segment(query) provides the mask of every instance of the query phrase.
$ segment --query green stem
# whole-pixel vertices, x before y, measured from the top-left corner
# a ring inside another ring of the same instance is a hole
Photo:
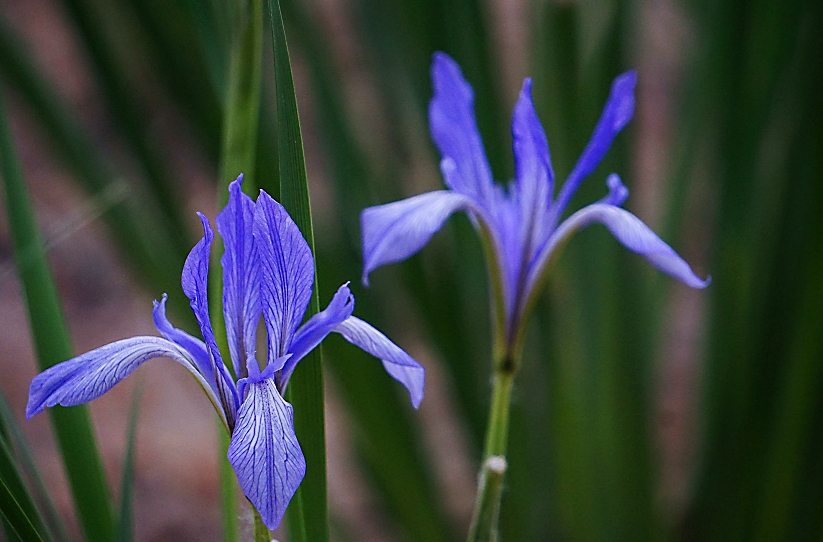
[[[519,364],[517,358],[506,354],[496,357],[494,383],[486,439],[483,464],[478,475],[478,487],[477,498],[468,538],[468,542],[494,542],[498,540],[498,522],[504,475],[507,468],[506,455],[511,394],[515,374]]]
[[[222,423],[218,423],[218,432],[219,444],[218,448],[220,452],[219,463],[221,506],[221,514],[224,542],[238,542],[238,529],[237,496],[237,485],[235,473],[227,458],[227,451],[230,440],[229,433],[225,431]]]
[[[249,503],[254,517],[254,542],[271,542],[273,539],[269,530],[263,522],[261,515],[253,504]]]

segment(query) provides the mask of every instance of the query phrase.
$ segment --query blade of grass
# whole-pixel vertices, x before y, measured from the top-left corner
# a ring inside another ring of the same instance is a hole
[[[52,538],[40,513],[26,485],[21,472],[15,463],[15,456],[5,436],[0,436],[0,481],[4,482],[10,494],[14,499],[14,503],[0,504],[0,509],[5,517],[8,511],[1,509],[8,506],[18,506],[34,529],[45,539]]]
[[[806,350],[794,344],[794,329],[808,286],[801,273],[815,252],[809,236],[810,224],[817,224],[819,176],[814,173],[819,143],[810,118],[819,117],[820,69],[818,64],[820,5],[796,1],[778,7],[766,2],[750,2],[737,5],[706,3],[695,8],[707,38],[700,61],[699,83],[711,92],[705,111],[683,112],[704,116],[700,135],[712,137],[712,172],[718,182],[716,238],[712,263],[717,288],[713,292],[713,318],[708,357],[706,454],[689,527],[708,540],[750,540],[754,534],[796,539],[782,502],[776,506],[769,500],[787,498],[795,504],[807,500],[782,486],[796,467],[790,442],[777,445],[783,452],[769,459],[787,463],[767,465],[763,453],[785,436],[798,446],[815,438],[797,429],[803,420],[794,420],[792,429],[776,425],[788,409],[802,408],[803,390],[786,405],[782,387],[798,377],[792,373],[807,362],[791,357]],[[818,371],[811,361],[802,371]],[[764,530],[753,534],[753,524]],[[768,513],[760,517],[767,500]]]
[[[4,479],[0,478],[0,514],[2,514],[4,527],[9,528],[20,540],[28,542],[42,541],[47,542],[49,539],[40,532],[36,528],[31,520],[17,501],[12,492],[6,484]]]
[[[132,63],[118,55],[118,49],[107,34],[105,25],[98,24],[100,16],[86,0],[64,0],[64,4],[81,38],[103,90],[102,95],[145,172],[148,188],[153,197],[153,203],[157,206],[166,225],[164,231],[178,251],[185,253],[193,245],[182,211],[181,199],[169,171],[149,124],[150,117],[144,114],[144,104],[140,104],[139,93],[135,91],[138,86],[133,74],[128,74],[124,68]]]
[[[133,542],[134,536],[133,497],[134,475],[134,460],[140,401],[142,396],[142,380],[134,392],[129,413],[126,442],[126,451],[123,462],[120,496],[120,511],[118,525],[118,542]]]
[[[263,26],[262,0],[250,0],[243,14],[239,18],[239,25],[235,30],[236,36],[232,43],[231,59],[229,73],[229,84],[225,109],[219,183],[221,188],[221,201],[227,200],[227,193],[224,188],[240,174],[244,173],[244,188],[247,193],[253,193],[255,173],[254,169],[257,146],[258,126],[261,92],[260,88]]]
[[[42,514],[45,523],[53,538],[61,542],[69,540],[67,530],[54,505],[38,468],[35,462],[33,453],[2,391],[0,391],[0,434],[9,444],[28,483],[29,489]]]
[[[29,257],[24,262],[17,258],[18,270],[28,311],[33,341],[40,369],[44,369],[74,356],[63,318],[61,305],[29,201],[22,173],[8,127],[3,99],[0,94],[0,165],[6,197],[5,201],[16,258],[23,253]],[[49,411],[66,471],[79,520],[87,539],[94,542],[111,542],[114,538],[114,525],[111,501],[88,410],[83,406],[68,408],[54,408]]]
[[[122,190],[123,184],[70,112],[70,108],[53,90],[37,68],[37,64],[3,18],[0,15],[0,67],[9,84],[14,86],[31,107],[54,144],[60,157],[86,192],[94,199],[113,190]],[[180,271],[186,252],[175,251],[161,231],[154,228],[154,215],[138,193],[126,189],[125,195],[110,205],[102,216],[125,262],[153,291],[168,291],[179,286]],[[179,319],[188,323],[188,328],[196,328],[196,323],[186,301],[180,296],[172,296],[168,301]]]
[[[443,513],[443,506],[434,487],[431,472],[416,440],[417,431],[411,418],[403,414],[408,400],[393,393],[380,367],[371,368],[371,361],[350,347],[336,347],[341,341],[330,341],[326,358],[338,384],[345,403],[358,422],[357,442],[370,471],[387,502],[387,509],[413,540],[443,540],[454,539]],[[319,116],[324,127],[321,135],[334,177],[338,223],[319,235],[317,251],[320,282],[324,284],[361,274],[358,210],[375,202],[369,196],[376,181],[346,115],[344,99],[338,91],[341,78],[331,60],[333,56],[327,41],[316,38],[323,34],[316,21],[299,2],[281,2],[284,19],[294,38],[292,42],[306,57]],[[357,295],[357,311],[361,318],[374,322],[390,321],[389,303],[379,302],[377,295],[367,295]],[[373,404],[381,404],[385,408],[375,409]]]
[[[294,406],[295,430],[306,459],[306,474],[287,511],[290,540],[297,541],[325,542],[329,540],[325,446],[324,392],[321,348],[318,347],[300,362],[287,390],[288,398]],[[278,0],[269,0],[274,62],[277,129],[280,179],[280,201],[296,223],[314,253],[314,239],[302,139],[296,98],[283,20]],[[319,286],[315,275],[312,298],[306,313],[307,318],[319,311]]]
[[[222,96],[210,77],[208,61],[211,60],[201,46],[201,35],[198,31],[198,15],[192,13],[192,9],[201,9],[202,2],[172,2],[160,0],[128,0],[127,4],[133,11],[139,27],[145,34],[145,42],[152,66],[162,78],[163,83],[195,129],[195,135],[205,148],[209,157],[214,158],[219,156],[222,111],[221,102]],[[211,33],[210,43],[220,43]]]
[[[238,3],[225,2],[218,0],[208,0],[204,2],[199,0],[184,0],[188,10],[192,14],[195,29],[199,35],[200,48],[204,57],[210,80],[219,100],[223,102],[228,91],[228,80],[231,38],[233,25],[233,8]]]

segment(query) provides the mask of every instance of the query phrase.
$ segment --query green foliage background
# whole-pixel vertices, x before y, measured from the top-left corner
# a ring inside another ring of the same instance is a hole
[[[616,170],[633,193],[627,204],[713,283],[705,292],[688,291],[624,250],[601,228],[581,233],[565,248],[532,324],[513,409],[509,476],[501,515],[503,540],[822,540],[823,536],[823,96],[822,3],[812,0],[636,1],[528,1],[514,4],[525,16],[505,19],[507,3],[466,0],[355,0],[332,3],[286,0],[281,3],[301,112],[313,120],[306,156],[321,163],[307,185],[331,196],[314,228],[320,304],[345,280],[352,280],[359,315],[394,337],[418,336],[446,383],[455,415],[465,431],[473,467],[479,459],[490,391],[489,298],[480,244],[465,217],[456,217],[419,255],[374,273],[370,290],[360,287],[359,210],[439,186],[436,151],[426,135],[426,108],[431,92],[428,70],[433,51],[444,50],[458,61],[475,89],[478,121],[497,180],[513,174],[508,123],[519,76],[533,75],[535,100],[548,135],[557,176],[563,179],[585,145],[616,74],[639,67],[638,114],[571,206],[601,198],[605,174]],[[123,262],[151,297],[179,290],[181,264],[197,236],[185,214],[190,197],[169,166],[171,150],[159,148],[147,110],[147,91],[168,100],[214,171],[214,195],[227,182],[225,141],[232,96],[229,73],[233,40],[254,2],[171,0],[54,0],[77,47],[86,59],[112,129],[122,139],[126,157],[105,156],[31,53],[25,31],[0,3],[0,88],[46,135],[54,155],[89,199],[100,198],[117,183],[126,183],[129,197],[106,207],[100,219]],[[368,356],[332,338],[324,344],[323,366],[353,422],[358,464],[377,509],[401,540],[443,541],[463,538],[468,518],[447,512],[429,449],[423,445],[421,419]],[[62,322],[37,316],[39,310],[58,315],[35,226],[19,213],[28,205],[7,124],[2,122],[5,217],[22,232],[14,247],[37,341],[39,325],[53,325],[37,352],[47,365],[72,354]],[[45,539],[66,539],[57,517],[40,490],[19,424],[6,407],[0,429],[0,508],[8,540],[26,539],[32,528]],[[257,112],[240,109],[247,123],[258,122],[255,150],[244,153],[257,186],[299,202],[280,176],[300,169],[284,163],[283,101],[275,84],[268,9],[266,13]],[[79,492],[73,496],[87,539],[108,540],[129,530],[112,528],[114,509],[99,494]],[[672,430],[688,460],[677,498],[668,457]],[[649,37],[669,30],[672,16],[681,35],[662,36],[675,67],[650,62],[660,44]],[[360,540],[350,524],[331,507],[332,540]],[[365,74],[352,86],[352,64],[328,33],[342,33]],[[670,412],[669,393],[686,379],[685,420]],[[650,116],[663,83],[669,128],[657,128]],[[194,323],[182,296],[170,296],[176,322]],[[660,163],[653,183],[639,184],[649,152]],[[84,476],[106,491],[105,481],[93,466]],[[95,465],[93,438],[80,450]],[[84,413],[57,423],[89,425]],[[505,47],[507,35],[525,47]]]

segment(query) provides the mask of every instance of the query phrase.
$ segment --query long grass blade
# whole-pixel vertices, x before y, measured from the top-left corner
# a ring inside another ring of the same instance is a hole
[[[140,401],[142,394],[142,383],[134,392],[129,412],[126,441],[126,451],[123,461],[122,476],[120,494],[120,507],[118,525],[118,542],[132,542],[134,538],[134,524],[133,501],[135,450]]]
[[[28,311],[33,341],[40,369],[44,369],[73,356],[69,338],[63,319],[62,309],[29,201],[20,166],[18,162],[9,130],[4,105],[0,95],[0,165],[2,169],[6,208],[16,255],[27,254],[27,260],[17,260],[19,274]],[[79,520],[87,539],[91,541],[109,542],[114,539],[114,525],[111,501],[90,418],[84,406],[68,408],[56,408],[49,411],[66,471]]]
[[[73,116],[68,105],[57,95],[37,68],[37,63],[0,15],[0,67],[9,85],[16,89],[32,109],[47,135],[53,142],[57,153],[89,196],[95,200],[113,199],[103,210],[102,218],[108,227],[123,259],[141,280],[155,292],[169,291],[179,285],[181,267],[186,253],[177,251],[160,231],[154,228],[155,216],[136,191],[131,190],[119,180],[111,165],[99,152],[94,144]],[[192,314],[182,296],[172,296],[169,302],[174,308],[178,319],[187,321],[190,327],[197,328]],[[115,199],[107,198],[106,193],[124,193]]]
[[[4,395],[0,391],[0,436],[5,439],[14,456],[21,471],[28,483],[28,488],[42,515],[47,528],[52,534],[53,538],[61,542],[67,542],[69,538],[65,525],[57,512],[39,469],[35,462],[33,453],[25,437],[22,429],[16,419]]]
[[[287,512],[290,539],[296,542],[308,541],[323,542],[329,539],[326,472],[324,394],[321,348],[317,348],[302,360],[292,378],[287,393],[294,407],[295,430],[306,459],[306,475]],[[314,241],[302,139],[296,98],[283,20],[278,0],[269,0],[274,60],[279,169],[280,175],[280,201],[295,221],[314,252]],[[306,318],[319,311],[319,286],[315,276],[312,299],[307,310]]]
[[[125,69],[130,63],[118,54],[118,49],[107,34],[107,26],[98,24],[99,14],[87,0],[64,0],[64,4],[84,45],[103,90],[102,96],[107,102],[112,113],[142,166],[153,201],[166,225],[165,232],[180,253],[185,254],[193,243],[182,213],[181,199],[169,171],[168,167],[155,138],[151,132],[147,117],[143,112],[143,107],[135,90],[136,83],[134,74],[129,74]]]
[[[383,371],[358,351],[347,345],[338,346],[341,341],[326,341],[324,358],[333,374],[349,412],[355,417],[359,429],[355,435],[368,471],[386,502],[386,509],[414,540],[445,540],[453,538],[443,514],[443,506],[434,487],[430,469],[416,440],[417,432],[411,416],[403,415],[408,408],[406,399],[392,392]],[[339,91],[341,75],[330,60],[333,54],[329,43],[316,37],[323,33],[304,5],[290,1],[281,3],[284,19],[294,38],[291,42],[306,58],[318,113],[324,127],[321,136],[332,170],[336,200],[338,204],[338,224],[319,233],[317,252],[320,282],[324,284],[359,275],[361,271],[358,215],[357,211],[375,202],[369,196],[377,181],[355,137],[354,128],[347,120],[344,101]],[[367,321],[384,323],[390,320],[391,301],[365,292],[357,297],[357,313]],[[385,408],[375,409],[373,404],[381,404]]]
[[[0,509],[11,506],[12,509],[18,507],[32,526],[43,538],[52,539],[45,523],[29,491],[21,472],[15,463],[15,456],[4,434],[0,439],[0,481],[6,484],[7,489],[14,500],[14,504],[0,500]],[[5,517],[10,510],[2,510]],[[7,516],[6,522],[11,523]],[[18,530],[12,525],[12,530]]]
[[[12,491],[7,485],[4,479],[0,477],[0,514],[2,514],[3,526],[10,530],[10,536],[15,536],[20,540],[28,542],[33,542],[40,541],[47,542],[49,539],[42,533],[37,530],[32,520],[26,513],[22,506],[18,503]]]

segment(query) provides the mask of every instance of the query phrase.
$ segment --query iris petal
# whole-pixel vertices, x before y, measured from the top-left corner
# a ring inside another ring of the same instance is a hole
[[[429,118],[431,135],[443,158],[452,161],[455,167],[444,172],[444,180],[448,187],[473,199],[482,206],[487,207],[493,185],[493,179],[484,148],[477,126],[474,110],[474,94],[472,88],[465,79],[458,64],[446,54],[439,52],[434,54],[431,72],[434,89],[434,95],[429,106]]]
[[[340,287],[326,308],[313,316],[304,324],[297,331],[290,349],[291,358],[283,366],[280,383],[281,389],[285,389],[291,374],[299,361],[312,350],[330,333],[342,322],[351,316],[354,306],[354,300],[347,283]]]
[[[235,374],[242,374],[247,358],[254,355],[257,326],[261,313],[258,282],[258,269],[253,240],[253,232],[254,202],[241,189],[242,175],[229,185],[230,197],[227,205],[217,216],[216,221],[218,230],[224,242],[225,250],[221,258],[223,270],[223,307],[228,343]]]
[[[633,117],[635,104],[635,98],[634,93],[638,75],[632,70],[617,77],[613,82],[608,100],[589,142],[563,186],[556,201],[552,217],[555,224],[565,209],[574,192],[585,177],[592,173],[600,163],[610,147],[615,137]]]
[[[270,530],[278,526],[291,499],[305,474],[306,464],[294,431],[293,408],[279,393],[273,379],[268,379],[246,385],[247,395],[239,410],[237,423],[233,432],[228,450],[228,458],[236,473],[240,486],[245,494],[260,513],[263,521]]]
[[[268,334],[269,360],[277,359],[287,353],[295,332],[302,320],[311,296],[314,277],[314,264],[311,252],[299,229],[283,207],[262,190],[255,206],[254,223],[254,240],[259,260],[261,284],[261,303]]]
[[[367,208],[361,212],[361,224],[364,260],[363,283],[368,285],[368,276],[371,271],[385,264],[401,261],[419,251],[443,225],[450,215],[459,210],[471,210],[480,211],[472,200],[464,195],[451,191],[441,190],[422,194],[391,203]]]
[[[52,407],[56,405],[72,406],[88,402],[101,396],[130,374],[146,360],[161,357],[170,358],[186,367],[197,379],[225,421],[225,416],[216,395],[197,368],[189,353],[175,344],[165,339],[151,336],[139,336],[111,343],[51,367],[34,378],[30,387],[26,415],[29,419],[47,407]]]
[[[554,175],[551,163],[549,148],[545,133],[534,108],[531,92],[532,84],[531,79],[525,79],[517,104],[514,109],[512,125],[513,149],[515,160],[515,173],[517,191],[522,210],[522,216],[532,218],[532,222],[537,222],[545,217],[549,207],[553,190]],[[534,223],[533,228],[537,231],[542,231],[541,224]]]
[[[408,354],[390,340],[382,333],[361,319],[351,316],[336,327],[335,331],[339,333],[349,342],[381,360],[386,371],[408,390],[414,408],[418,408],[423,398],[425,382],[425,369]]]
[[[193,248],[185,261],[182,276],[182,287],[185,294],[190,300],[190,304],[200,327],[211,360],[213,372],[217,375],[218,394],[225,409],[230,428],[233,427],[239,402],[234,384],[223,361],[217,346],[209,315],[208,296],[208,273],[211,243],[214,235],[208,220],[204,215],[198,213],[204,230],[204,236]]]
[[[540,261],[533,271],[530,283],[532,288],[537,280],[542,269],[556,247],[575,231],[593,223],[603,223],[619,242],[632,251],[645,257],[654,267],[693,288],[704,288],[710,284],[711,278],[701,279],[694,273],[689,265],[679,255],[636,216],[627,211],[615,206],[601,203],[595,203],[583,208],[572,215],[557,228],[543,253]]]
[[[164,338],[174,343],[188,352],[191,356],[200,372],[209,383],[213,390],[217,392],[211,361],[204,342],[182,330],[175,328],[166,317],[166,311],[165,307],[168,295],[164,294],[159,302],[154,300],[153,318],[156,328]]]

